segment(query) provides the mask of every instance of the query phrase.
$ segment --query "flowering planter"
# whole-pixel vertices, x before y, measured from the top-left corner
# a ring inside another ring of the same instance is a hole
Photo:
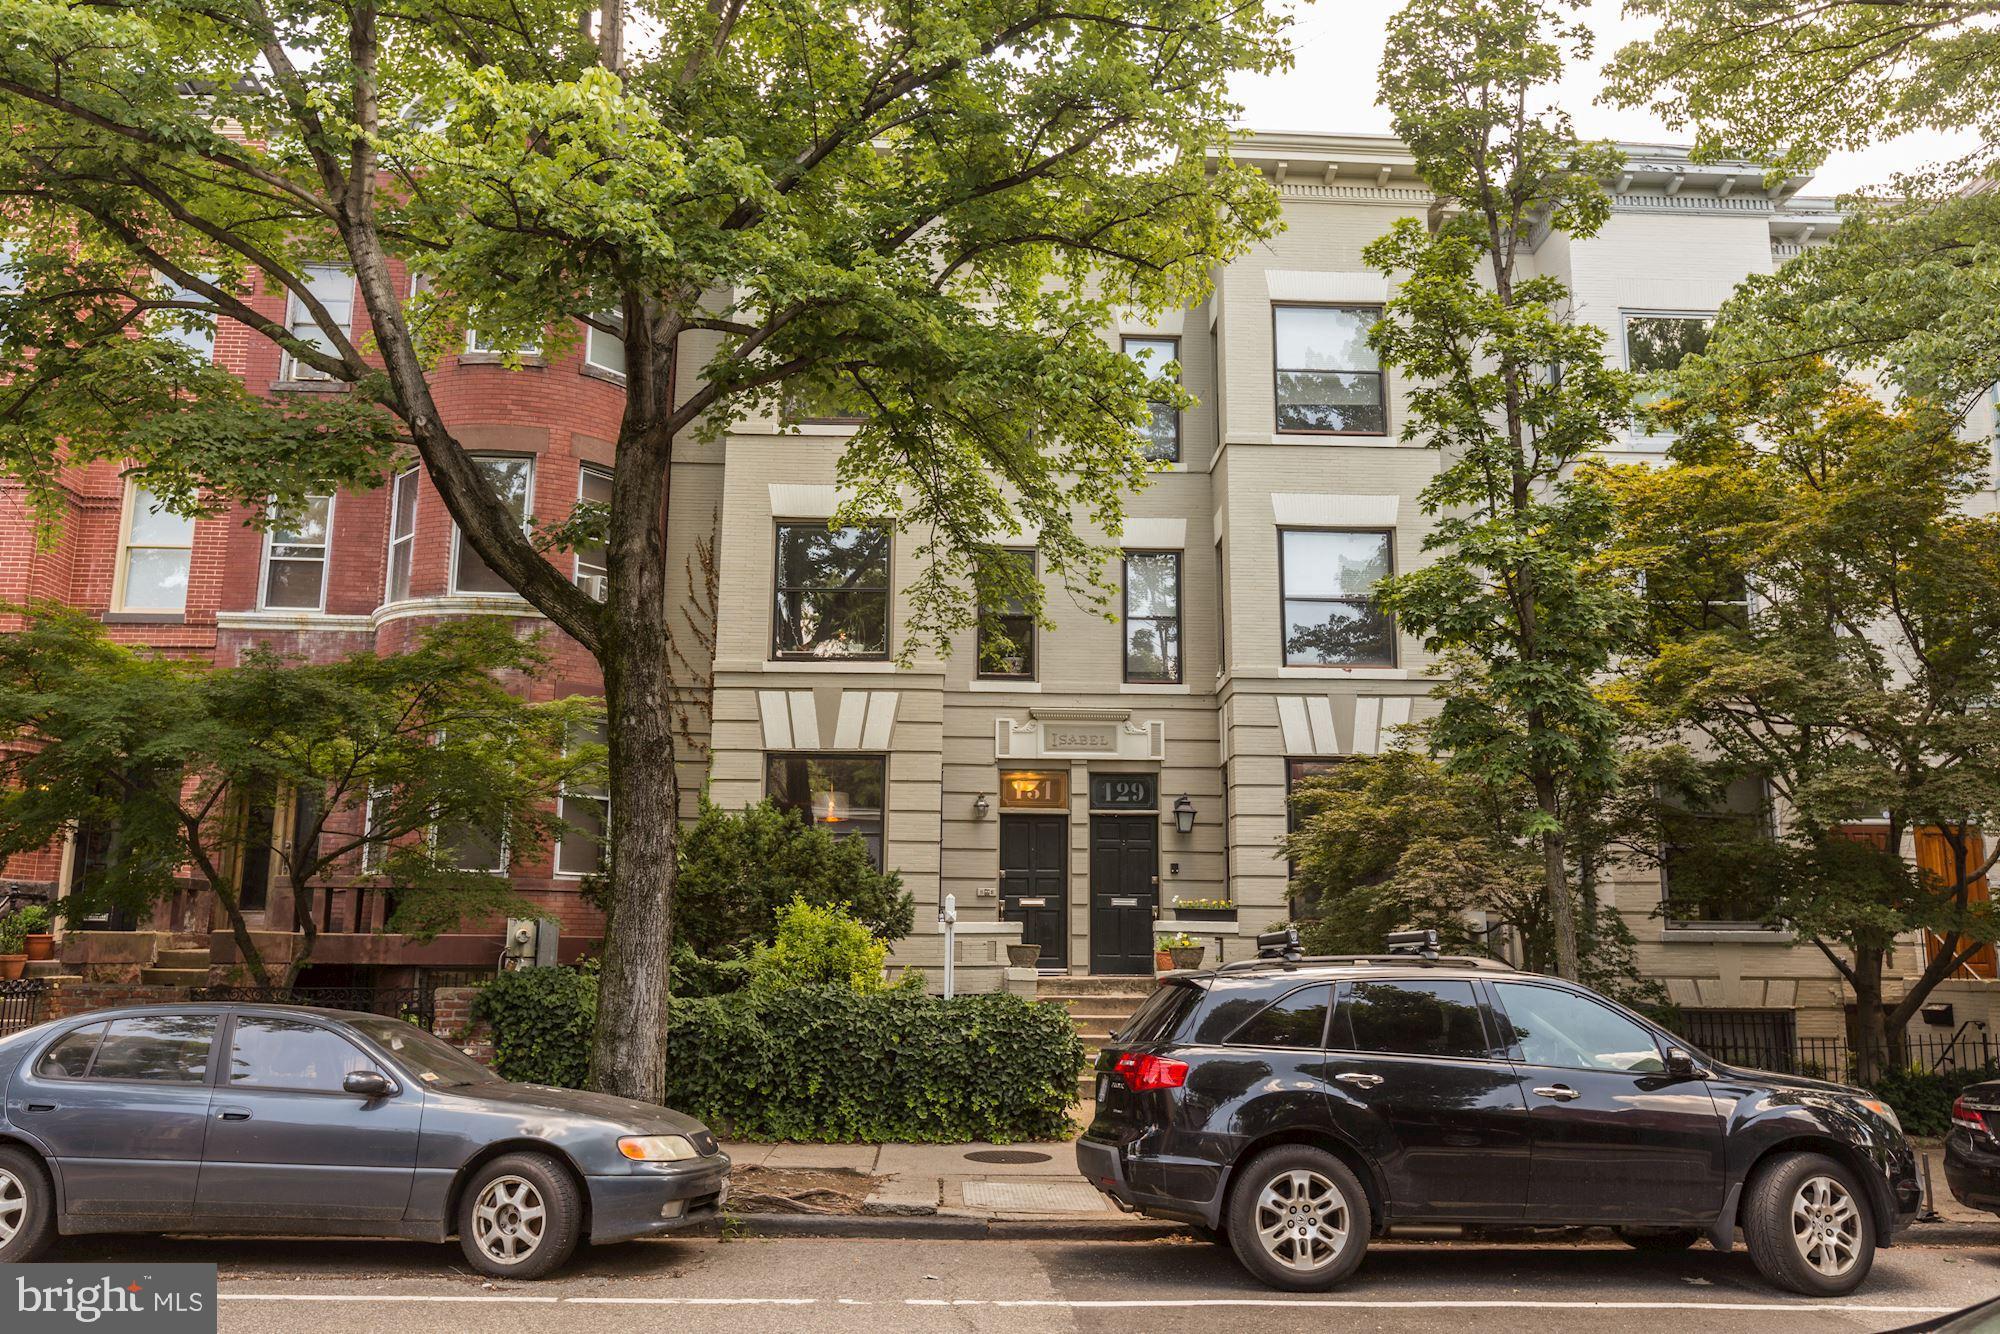
[[[1238,913],[1236,908],[1192,908],[1175,906],[1174,915],[1177,920],[1188,921],[1236,921]]]
[[[1168,951],[1175,969],[1195,969],[1200,967],[1205,953],[1205,946],[1194,946],[1192,947],[1177,947]]]

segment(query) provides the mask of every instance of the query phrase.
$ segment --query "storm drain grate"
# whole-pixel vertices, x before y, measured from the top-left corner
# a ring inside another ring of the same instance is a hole
[[[1034,1151],[997,1149],[972,1151],[963,1155],[967,1160],[984,1164],[1007,1165],[1021,1165],[1051,1162],[1051,1155]]]

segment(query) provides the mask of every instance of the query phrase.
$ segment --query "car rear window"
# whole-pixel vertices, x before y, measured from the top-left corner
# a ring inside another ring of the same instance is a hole
[[[1170,983],[1161,986],[1145,1000],[1117,1036],[1118,1041],[1125,1044],[1143,1044],[1170,1040],[1200,1000],[1203,991],[1196,986],[1185,983]]]
[[[1330,984],[1318,984],[1295,990],[1273,1002],[1238,1029],[1228,1040],[1229,1045],[1308,1049],[1322,1047],[1332,992]]]

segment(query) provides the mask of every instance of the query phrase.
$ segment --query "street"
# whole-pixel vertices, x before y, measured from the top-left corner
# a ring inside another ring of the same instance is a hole
[[[1588,1331],[1655,1321],[1679,1331],[1890,1329],[2000,1293],[2000,1254],[1978,1247],[1901,1247],[1880,1253],[1871,1279],[1851,1298],[1815,1304],[1763,1284],[1741,1249],[1726,1257],[1701,1246],[1676,1257],[1643,1256],[1618,1246],[1395,1243],[1375,1248],[1354,1280],[1325,1296],[1289,1296],[1253,1286],[1223,1250],[1191,1240],[1127,1243],[1033,1241],[669,1240],[585,1250],[561,1278],[538,1284],[489,1284],[466,1270],[456,1247],[341,1241],[100,1238],[66,1242],[50,1260],[211,1261],[221,1265],[221,1329],[229,1334],[390,1334],[486,1330],[531,1322],[538,1334],[581,1334],[671,1327],[694,1332],[780,1329],[880,1334],[884,1331],[1210,1331],[1237,1325],[1269,1330],[1333,1327],[1385,1330]]]

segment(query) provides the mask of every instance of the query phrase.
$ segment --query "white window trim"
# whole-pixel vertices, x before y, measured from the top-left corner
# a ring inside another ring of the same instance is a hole
[[[362,809],[363,818],[362,845],[359,850],[359,866],[362,875],[374,875],[380,871],[386,852],[382,843],[370,841],[375,825],[374,809],[378,796],[387,795],[388,787],[370,785]]]
[[[583,363],[595,371],[624,380],[626,372],[622,367],[614,367],[598,361],[592,356],[596,338],[608,336],[591,324],[584,323],[585,335],[583,353]],[[612,318],[611,312],[599,313],[599,318]],[[622,335],[618,335],[621,346],[624,342]]]
[[[579,464],[576,501],[581,504],[583,497],[583,486],[586,475],[594,473],[600,475],[609,480],[615,477],[614,469],[586,462]],[[582,587],[585,576],[583,572],[583,562],[580,554],[572,552],[572,582]],[[608,580],[608,560],[602,574],[594,576]],[[597,601],[604,601],[606,596],[598,596]],[[606,594],[608,597],[608,584]]]
[[[413,465],[391,478],[384,575],[383,603],[390,602],[390,582],[393,576],[395,548],[399,540],[395,532],[396,514],[396,488],[404,478],[412,478],[411,485],[416,488],[411,509],[410,532],[401,540],[410,543],[412,562],[412,578],[414,578],[414,546],[421,502],[420,466]]]
[[[319,594],[316,604],[311,607],[274,607],[268,601],[268,580],[275,530],[268,527],[263,533],[258,576],[258,608],[262,610],[297,613],[304,612],[325,612],[330,578],[332,539],[337,496],[331,493],[312,493],[324,494],[327,501],[326,533],[321,544]],[[267,504],[267,517],[275,508],[275,504]],[[393,491],[391,498],[393,519]]]
[[[459,556],[463,535],[461,528],[454,518],[449,559],[449,591],[454,596],[504,597],[526,601],[523,595],[511,588],[491,592],[461,590],[458,583],[459,569]],[[524,536],[532,532],[533,508],[537,479],[536,457],[532,455],[476,454],[472,456],[475,465],[480,458],[496,458],[524,461],[528,466],[527,494],[522,521],[522,529]]]
[[[600,797],[586,790],[572,790],[566,783],[559,788],[556,813],[561,817],[563,804],[570,799],[598,802],[601,807],[603,831],[607,841],[610,833],[610,798],[608,785]],[[563,839],[557,836],[552,852],[552,869],[555,877],[565,879],[582,879],[602,872],[604,856],[601,851],[599,869],[595,871],[569,871],[562,865]],[[563,755],[568,753],[568,736],[566,731],[563,741]],[[608,718],[606,718],[606,730],[608,743]]]
[[[508,349],[494,347],[484,348],[477,346],[478,331],[469,324],[465,337],[464,354],[477,357],[499,357],[513,356],[522,358],[541,357],[542,347],[540,340],[525,346]]]
[[[312,367],[303,364],[288,350],[282,355],[280,379],[289,382],[330,382],[333,377]],[[308,317],[296,292],[287,289],[285,316],[286,333],[293,333],[299,323]],[[341,328],[342,335],[351,339],[353,330],[354,276],[351,270],[335,265],[310,265],[305,268],[338,268],[347,275],[349,282],[349,319]]]
[[[1629,374],[1633,374],[1629,338],[1629,323],[1634,318],[1690,319],[1709,321],[1712,327],[1718,316],[1718,310],[1639,308],[1621,308],[1618,312],[1618,335],[1620,367]],[[1668,447],[1676,437],[1671,433],[1641,430],[1636,415],[1627,422],[1626,439],[1628,446],[1639,452],[1656,453]]]
[[[127,601],[127,571],[132,548],[131,536],[137,496],[145,488],[138,482],[128,477],[122,502],[114,571],[114,583],[111,605],[114,611],[146,615],[185,615],[186,601],[179,607],[150,607],[129,605]],[[148,546],[144,550],[185,550],[188,557],[190,581],[195,534],[194,525],[190,522],[188,545],[184,548]]]

